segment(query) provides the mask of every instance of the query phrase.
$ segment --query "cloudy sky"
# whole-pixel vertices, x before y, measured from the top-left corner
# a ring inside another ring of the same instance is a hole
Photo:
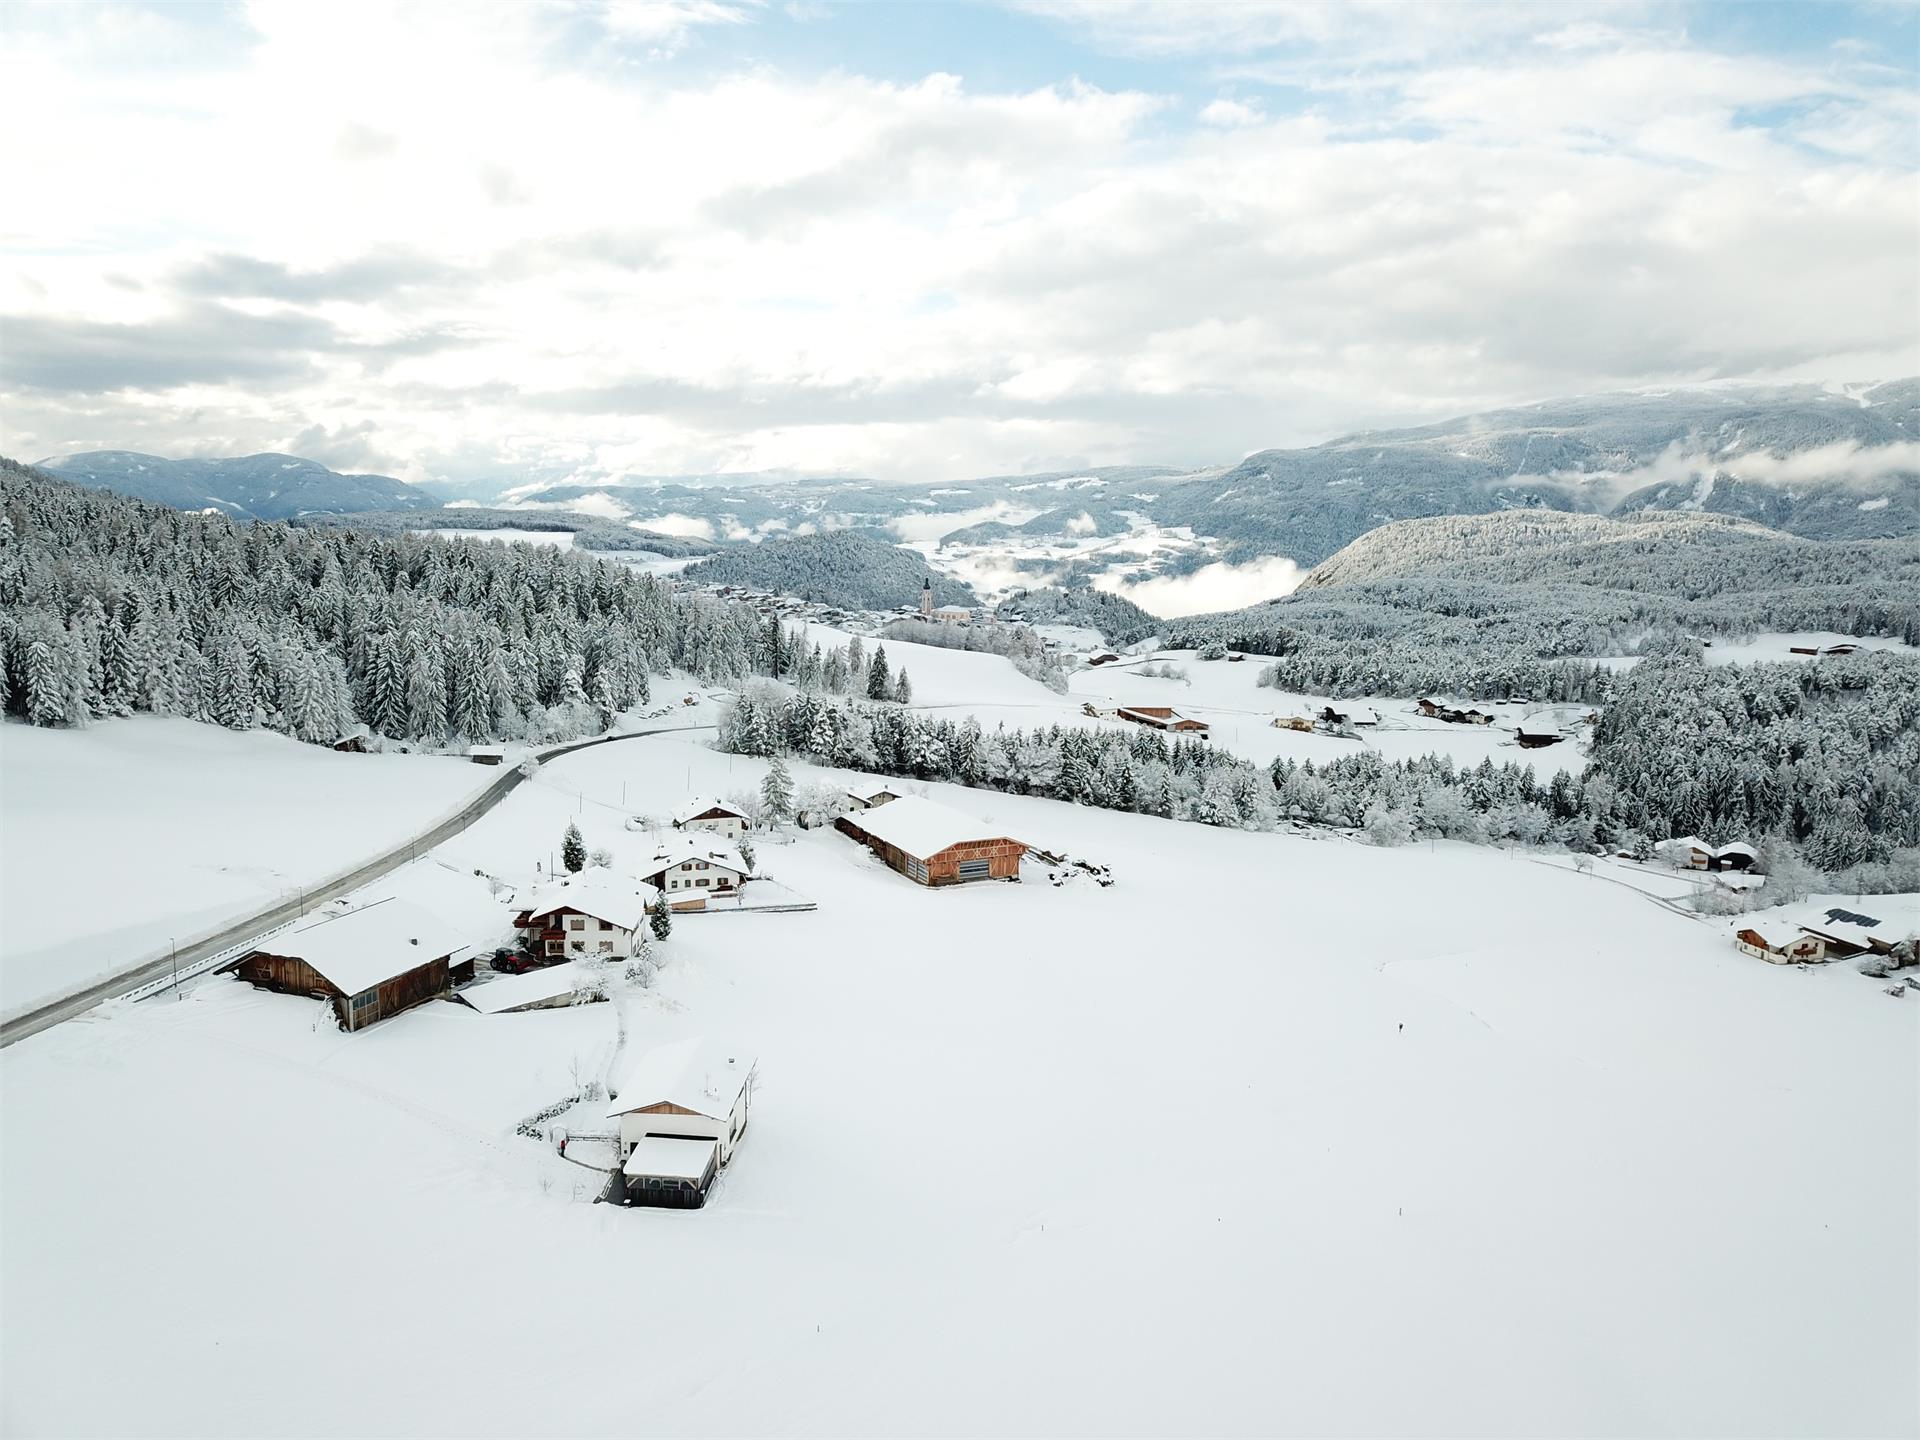
[[[1486,5],[1191,3],[834,4],[818,0],[608,0],[604,3],[378,7],[339,3],[6,7],[8,110],[0,301],[0,407],[6,453],[31,459],[90,447],[227,455],[274,448],[409,478],[791,470],[913,480],[1100,462],[1223,463],[1258,448],[1574,392],[1728,378],[1872,379],[1920,372],[1920,26],[1913,5]]]

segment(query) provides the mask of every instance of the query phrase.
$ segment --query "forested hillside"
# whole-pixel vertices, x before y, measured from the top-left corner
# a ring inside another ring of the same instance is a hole
[[[309,741],[330,742],[357,719],[381,735],[434,747],[502,738],[562,739],[602,730],[610,716],[647,698],[649,674],[677,665],[713,680],[734,680],[770,665],[775,644],[753,611],[674,590],[615,563],[560,549],[232,521],[224,516],[186,513],[67,483],[0,460],[0,698],[8,712],[48,726],[140,711],[184,715],[242,729],[261,724]]]
[[[290,522],[302,526],[329,526],[384,533],[429,530],[513,530],[574,535],[574,543],[587,549],[609,552],[640,551],[674,557],[709,555],[721,548],[711,541],[666,535],[566,510],[519,510],[482,507],[459,507],[424,511],[371,511],[342,515],[304,516]]]
[[[1399,522],[1367,535],[1326,561],[1288,598],[1237,612],[1170,623],[1171,644],[1220,643],[1278,657],[1267,674],[1281,688],[1338,694],[1417,694],[1438,689],[1486,699],[1520,693],[1571,699],[1598,699],[1606,677],[1566,658],[1666,652],[1687,647],[1687,636],[1746,635],[1764,631],[1827,630],[1920,642],[1920,539],[1810,542],[1738,521],[1696,516],[1642,516],[1629,521],[1535,512]]]
[[[996,612],[1000,618],[1023,620],[1033,625],[1050,624],[1087,627],[1099,631],[1109,645],[1128,645],[1158,633],[1164,623],[1127,598],[1084,585],[1069,589],[1052,587],[1018,591],[1000,603]]]
[[[973,605],[977,599],[969,585],[933,572],[919,554],[858,531],[841,530],[811,535],[778,537],[733,549],[687,568],[686,579],[700,584],[730,584],[761,591],[781,593],[849,609],[887,609],[918,603],[924,582],[931,578],[936,604]]]
[[[271,453],[232,458],[178,459],[126,451],[95,451],[64,456],[42,462],[42,471],[64,479],[185,510],[213,509],[239,518],[289,519],[299,515],[397,509],[431,509],[440,502],[433,496],[386,475],[338,473],[308,458]]]

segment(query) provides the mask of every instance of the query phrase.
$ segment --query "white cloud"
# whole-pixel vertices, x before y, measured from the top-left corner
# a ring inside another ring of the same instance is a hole
[[[1222,128],[1235,128],[1258,123],[1265,117],[1258,103],[1247,103],[1227,97],[1220,97],[1210,102],[1200,110],[1198,117],[1202,123]]]
[[[1530,7],[1410,7],[1390,58],[1369,60],[1381,12],[1330,6],[1077,7],[1067,23],[1131,53],[1202,54],[1297,66],[1299,45],[1358,59],[1317,69],[1311,110],[1270,114],[1240,85],[1198,111],[1165,95],[1061,82],[1008,94],[940,73],[908,83],[724,65],[695,72],[579,52],[580,12],[540,6],[374,9],[260,3],[211,38],[176,11],[48,10],[13,37],[12,108],[36,117],[34,143],[0,150],[0,183],[34,200],[2,217],[0,393],[15,454],[122,446],[178,452],[327,446],[359,467],[404,474],[608,474],[785,469],[915,479],[1141,460],[1202,464],[1342,430],[1550,394],[1743,374],[1882,375],[1920,370],[1912,94],[1855,60],[1738,61],[1647,30],[1615,7],[1554,11],[1551,34]],[[656,52],[743,30],[764,8],[716,1],[586,12],[595,44]],[[1466,39],[1442,35],[1441,14],[1466,18]]]
[[[1095,578],[1095,587],[1128,598],[1152,614],[1168,619],[1243,608],[1292,593],[1305,572],[1287,557],[1268,557],[1240,564],[1214,562],[1185,575],[1156,577],[1131,583],[1112,573]]]

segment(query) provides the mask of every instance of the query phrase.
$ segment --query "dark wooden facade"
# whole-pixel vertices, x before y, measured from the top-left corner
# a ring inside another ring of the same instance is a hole
[[[953,845],[925,857],[913,856],[894,845],[867,833],[855,816],[846,816],[837,821],[837,828],[865,844],[891,868],[917,882],[934,887],[988,879],[1018,880],[1020,863],[1028,848],[1024,843],[1003,836]],[[984,873],[980,868],[980,862],[985,862]]]
[[[352,1032],[447,992],[455,978],[449,956],[439,956],[356,995],[347,995],[302,959],[257,951],[243,957],[233,968],[239,978],[264,989],[330,1000],[341,1028]],[[472,977],[472,959],[461,961],[467,979]]]

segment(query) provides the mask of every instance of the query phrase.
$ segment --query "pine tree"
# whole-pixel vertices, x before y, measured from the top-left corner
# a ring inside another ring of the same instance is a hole
[[[654,940],[662,942],[668,939],[672,928],[672,915],[665,896],[660,894],[649,909],[649,921]]]
[[[60,668],[60,659],[46,639],[34,638],[26,648],[24,687],[26,715],[33,724],[41,726],[58,726],[68,722],[68,683]]]
[[[867,697],[872,700],[880,701],[892,698],[889,670],[884,644],[877,648],[868,672],[867,689]]]
[[[569,823],[563,839],[562,852],[563,865],[570,873],[578,873],[584,869],[587,861],[587,852],[582,834],[576,823]]]
[[[912,690],[906,669],[902,666],[894,685],[892,698],[898,703],[905,705],[910,704],[912,699]]]
[[[776,823],[782,823],[792,818],[794,797],[793,781],[790,773],[782,760],[776,756],[771,762],[762,783],[761,796],[770,819]]]
[[[211,718],[217,723],[231,729],[244,730],[253,728],[257,720],[257,709],[248,657],[245,647],[237,636],[229,636],[220,649],[214,664],[209,702]]]

